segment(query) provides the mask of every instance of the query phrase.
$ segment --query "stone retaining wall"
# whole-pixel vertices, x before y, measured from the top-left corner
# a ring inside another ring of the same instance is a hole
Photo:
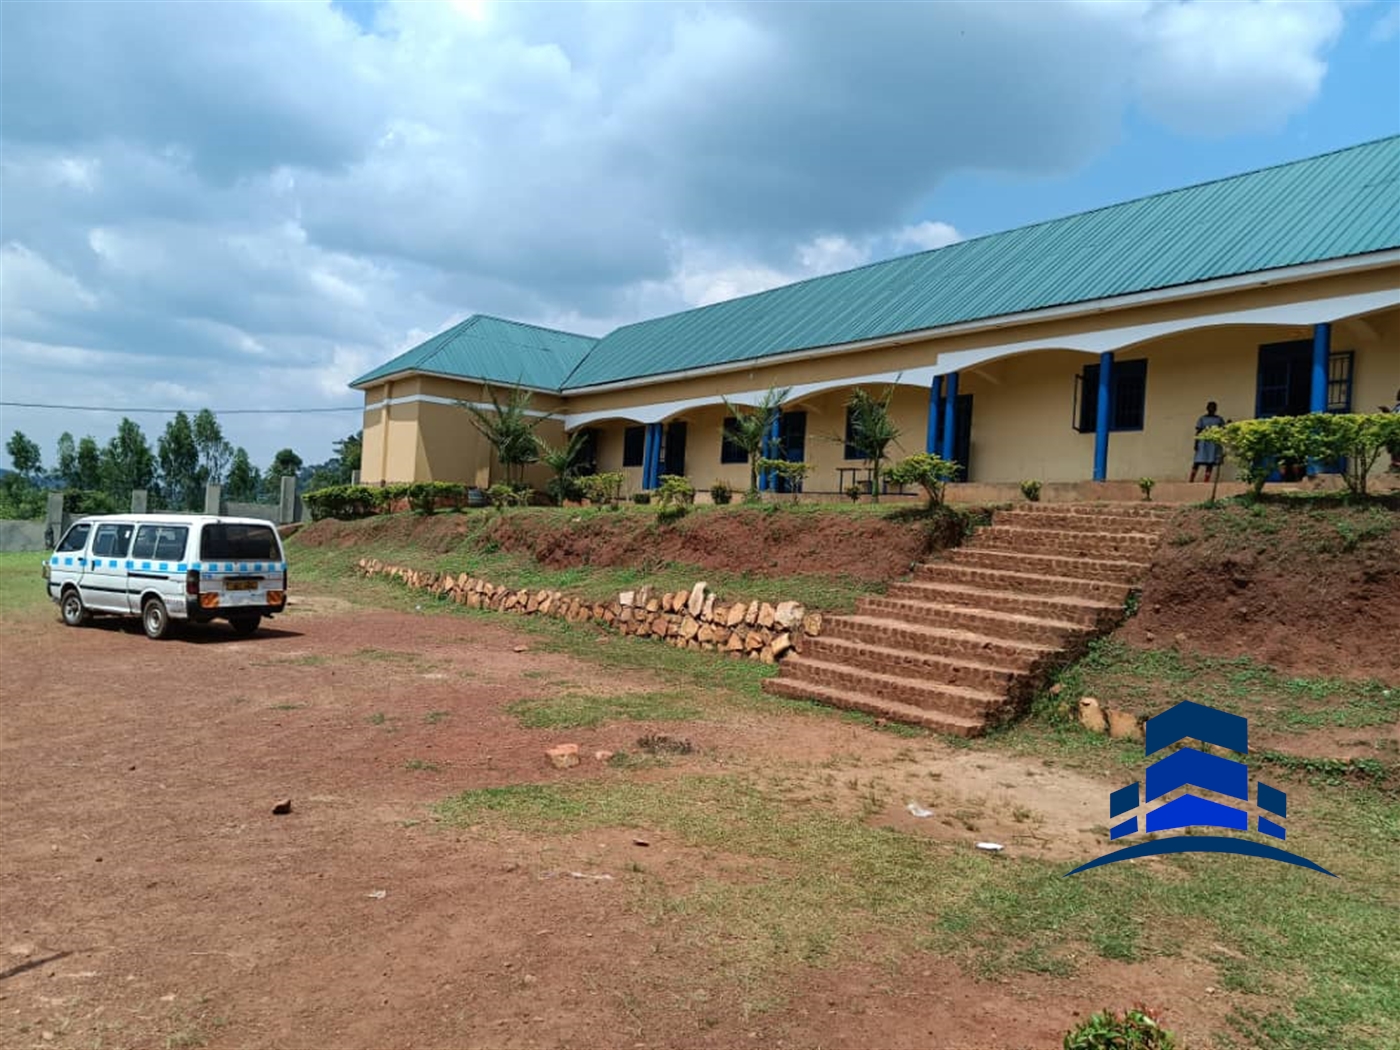
[[[561,618],[573,622],[593,622],[624,634],[662,639],[675,647],[724,653],[729,656],[774,663],[793,650],[800,650],[803,637],[815,637],[822,632],[822,613],[810,613],[798,602],[721,602],[702,580],[688,591],[658,592],[649,587],[621,592],[611,602],[591,602],[556,591],[509,588],[467,575],[424,572],[367,558],[359,560],[356,571],[362,576],[386,576],[467,607]]]

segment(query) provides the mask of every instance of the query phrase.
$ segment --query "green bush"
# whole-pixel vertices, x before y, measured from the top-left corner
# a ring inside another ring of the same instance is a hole
[[[580,477],[578,481],[585,498],[596,505],[613,505],[619,500],[625,477],[622,472],[609,472]]]
[[[1177,1045],[1172,1034],[1161,1027],[1157,1019],[1145,1007],[1134,1007],[1124,1012],[1121,1017],[1109,1009],[1093,1014],[1065,1035],[1063,1044],[1064,1050],[1175,1050]]]
[[[923,487],[928,497],[928,507],[935,507],[942,504],[948,483],[955,480],[962,467],[957,463],[926,452],[909,456],[892,465],[885,474],[889,483],[897,485],[917,484]]]
[[[686,516],[690,509],[688,504],[683,502],[671,502],[662,504],[656,514],[657,521],[664,525],[673,524]]]
[[[632,495],[632,500],[634,504],[643,505],[647,505],[651,503],[651,496],[649,492],[637,492]]]
[[[411,509],[418,514],[432,515],[440,502],[448,501],[454,509],[460,510],[467,497],[467,487],[464,483],[441,482],[416,482],[407,486],[406,494]]]
[[[1024,498],[1030,502],[1038,502],[1042,491],[1042,483],[1038,480],[1030,479],[1020,481],[1020,490]]]
[[[685,476],[669,475],[661,475],[659,479],[658,498],[658,503],[663,507],[674,505],[689,505],[694,502],[695,492],[694,485]]]
[[[724,481],[716,480],[710,487],[710,492],[713,503],[717,505],[727,505],[732,501],[733,491],[731,486]]]
[[[340,520],[349,520],[371,516],[387,509],[392,500],[403,494],[405,486],[377,487],[362,485],[338,485],[315,490],[305,493],[302,498],[313,520],[332,518]]]
[[[1270,474],[1282,465],[1314,462],[1328,468],[1339,470],[1350,493],[1366,496],[1368,475],[1382,452],[1392,443],[1400,442],[1400,415],[1392,413],[1358,414],[1313,414],[1238,421],[1203,431],[1199,438],[1220,444],[1257,497]]]
[[[100,490],[66,490],[64,494],[64,512],[71,515],[89,515],[121,513],[124,509],[111,494]]]
[[[486,493],[487,498],[491,505],[499,509],[510,507],[527,506],[531,499],[533,491],[527,484],[519,483],[498,483],[491,486]]]
[[[795,499],[800,491],[803,481],[812,472],[813,466],[805,462],[761,458],[756,462],[759,472],[768,472],[776,474],[786,482]]]
[[[1152,501],[1151,493],[1156,484],[1154,479],[1150,477],[1143,477],[1138,480],[1138,485],[1145,501]]]

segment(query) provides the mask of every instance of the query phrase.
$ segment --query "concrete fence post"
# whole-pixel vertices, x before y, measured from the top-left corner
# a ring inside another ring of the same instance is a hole
[[[352,471],[351,484],[357,485],[361,484],[361,471],[357,469]]]
[[[64,512],[64,494],[60,492],[50,492],[46,497],[45,534],[45,542],[50,549],[57,544],[66,530],[67,523],[67,517]]]
[[[291,524],[297,520],[297,480],[295,476],[288,475],[281,478],[278,524]]]
[[[222,513],[222,485],[210,483],[206,485],[204,513],[208,515],[218,515]]]
[[[131,495],[131,513],[136,514],[143,514],[147,512],[147,490],[143,489],[133,489]]]

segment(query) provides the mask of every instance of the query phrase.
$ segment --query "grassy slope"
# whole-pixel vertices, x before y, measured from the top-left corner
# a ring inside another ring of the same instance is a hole
[[[604,826],[660,828],[701,849],[745,857],[755,877],[737,882],[712,877],[683,890],[645,880],[637,905],[657,920],[681,915],[696,947],[719,954],[746,991],[749,1009],[777,1006],[783,985],[807,968],[856,958],[876,934],[892,967],[927,951],[954,957],[979,974],[1072,973],[1097,958],[1123,961],[1187,954],[1213,962],[1222,985],[1242,1003],[1221,1039],[1238,1045],[1386,1047],[1400,1042],[1400,947],[1391,934],[1400,888],[1392,848],[1400,838],[1400,802],[1392,776],[1353,778],[1344,764],[1273,765],[1270,777],[1290,792],[1292,825],[1306,836],[1295,848],[1341,876],[1337,881],[1297,869],[1240,858],[1180,856],[1063,878],[1066,865],[1018,857],[991,858],[870,824],[809,798],[794,799],[775,770],[729,760],[724,768],[636,781],[625,767],[599,781],[558,786],[522,785],[463,793],[440,804],[439,820],[509,828],[546,837]],[[1273,699],[1272,720],[1280,729],[1309,728],[1319,721],[1364,726],[1395,719],[1395,703],[1375,685],[1286,678],[1247,660],[1212,661],[1104,644],[1061,676],[1069,692],[1124,680],[1163,700],[1180,695],[1235,708]],[[521,618],[539,644],[608,667],[650,669],[671,686],[658,693],[671,716],[684,718],[689,683],[703,677],[707,695],[743,707],[772,705],[757,689],[770,668],[633,640],[602,646],[593,627]],[[1123,782],[1142,765],[1141,746],[1087,735],[1059,717],[1047,694],[1031,720],[964,747],[1034,754],[1048,766],[1075,768]],[[533,724],[581,724],[629,717],[610,698],[573,693],[554,715],[545,701],[516,712]],[[423,597],[384,581],[348,581],[326,574],[321,585],[361,601],[419,607]],[[451,605],[428,603],[430,614],[482,616]],[[871,786],[872,811],[891,801]],[[842,715],[794,704],[816,718]]]

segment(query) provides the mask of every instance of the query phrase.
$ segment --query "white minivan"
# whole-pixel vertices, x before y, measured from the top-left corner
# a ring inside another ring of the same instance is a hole
[[[94,615],[139,616],[147,636],[157,639],[168,635],[173,620],[204,622],[225,618],[239,635],[253,634],[263,618],[285,611],[287,596],[287,565],[279,533],[269,521],[249,518],[169,514],[129,514],[85,517],[71,525],[43,567],[49,595],[59,605],[64,623],[79,627]]]

